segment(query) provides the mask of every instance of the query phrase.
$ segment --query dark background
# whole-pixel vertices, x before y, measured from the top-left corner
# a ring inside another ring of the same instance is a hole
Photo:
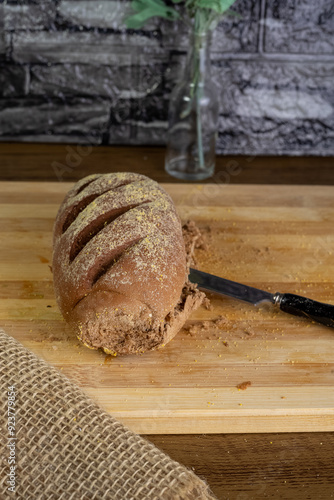
[[[124,0],[27,0],[0,2],[0,141],[10,141],[150,145],[164,144],[167,125],[168,99],[187,50],[188,37],[183,27],[178,24],[152,20],[143,31],[126,30],[122,19],[129,10],[129,2]],[[330,0],[238,0],[233,8],[242,16],[223,18],[214,34],[212,48],[212,76],[220,90],[220,112],[217,154],[294,155],[334,156],[334,2]]]

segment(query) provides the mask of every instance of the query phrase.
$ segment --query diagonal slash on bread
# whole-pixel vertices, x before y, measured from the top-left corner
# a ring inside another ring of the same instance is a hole
[[[84,344],[93,349],[102,348],[106,353],[123,354],[148,351],[163,346],[175,336],[191,313],[202,302],[204,295],[186,281],[188,274],[185,249],[180,220],[170,196],[154,181],[140,174],[128,173],[93,174],[76,183],[66,196],[58,212],[54,228],[53,272],[55,293],[59,307],[66,321],[70,323],[77,336]]]

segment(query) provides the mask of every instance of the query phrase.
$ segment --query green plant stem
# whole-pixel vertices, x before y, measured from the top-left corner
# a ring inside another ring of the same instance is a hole
[[[203,170],[205,165],[204,164],[203,142],[202,133],[201,113],[200,104],[200,88],[198,84],[197,83],[196,96],[196,113],[197,133],[198,153],[199,163],[200,169]]]
[[[195,32],[199,35],[195,42],[195,53],[197,70],[196,72],[198,76],[195,84],[196,86],[195,90],[196,108],[197,149],[198,149],[198,158],[200,170],[204,170],[205,164],[204,160],[203,145],[201,114],[200,100],[201,96],[201,81],[203,76],[201,72],[201,27],[201,17],[200,12],[197,12],[195,16]]]

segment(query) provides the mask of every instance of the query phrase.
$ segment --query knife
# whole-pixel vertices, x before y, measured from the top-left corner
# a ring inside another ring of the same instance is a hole
[[[227,296],[250,303],[256,306],[264,302],[269,302],[277,306],[284,312],[297,316],[303,316],[322,324],[334,328],[334,305],[321,303],[302,296],[288,293],[271,293],[255,288],[219,277],[197,270],[190,268],[189,281],[196,284],[202,289]]]

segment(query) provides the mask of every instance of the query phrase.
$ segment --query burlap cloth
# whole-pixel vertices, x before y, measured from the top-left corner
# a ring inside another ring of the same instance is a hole
[[[185,467],[172,460],[153,445],[128,429],[100,408],[68,379],[0,329],[0,356],[1,416],[2,421],[1,440],[0,498],[15,498],[29,500],[113,499],[118,500],[142,499],[153,500],[214,499],[206,484]],[[15,386],[16,439],[15,452],[16,456],[15,493],[8,491],[9,456],[8,403],[8,387]]]

